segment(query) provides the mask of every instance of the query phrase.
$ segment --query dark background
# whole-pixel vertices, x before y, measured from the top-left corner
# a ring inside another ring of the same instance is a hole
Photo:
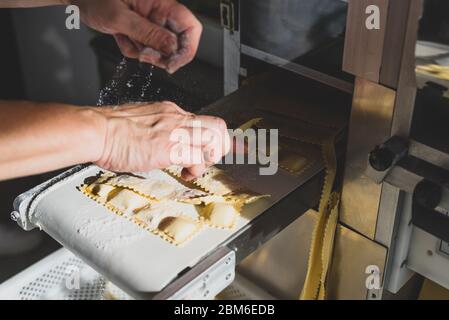
[[[8,181],[0,182],[0,282],[11,276],[19,270],[24,268],[31,262],[47,254],[56,248],[57,244],[40,233],[35,232],[27,233],[16,227],[9,217],[12,207],[12,203],[15,197],[22,192],[42,181],[42,177],[36,176]],[[18,49],[13,26],[13,22],[10,10],[0,10],[0,37],[2,40],[2,50],[0,50],[0,99],[26,99],[25,89],[22,74],[18,53]],[[23,259],[17,257],[21,255],[25,255]]]

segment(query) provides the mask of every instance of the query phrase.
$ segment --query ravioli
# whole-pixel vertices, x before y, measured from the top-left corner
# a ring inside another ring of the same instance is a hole
[[[90,192],[94,195],[98,197],[98,200],[106,202],[108,199],[109,194],[116,188],[113,186],[103,184],[99,183],[95,183],[91,185],[89,185],[88,190]]]
[[[128,189],[122,188],[116,188],[110,192],[106,203],[122,213],[127,216],[131,216],[136,213],[140,210],[150,205],[149,199],[146,198]]]
[[[234,228],[243,206],[266,196],[252,192],[241,187],[221,170],[215,167],[209,168],[203,176],[191,183],[180,180],[181,168],[173,167],[168,170],[170,174],[160,170],[156,170],[141,176],[130,174],[116,174],[108,172],[86,179],[90,183],[83,185],[79,188],[85,195],[103,205],[108,209],[173,244],[181,245],[189,241],[205,226],[216,228],[230,229]]]
[[[183,243],[191,238],[199,229],[200,225],[198,222],[186,217],[181,216],[179,217],[167,217],[162,220],[158,227],[161,232],[171,240],[176,243]]]
[[[164,200],[168,199],[191,203],[200,203],[200,201],[194,199],[207,195],[206,193],[199,190],[191,189],[186,187],[175,180],[169,181],[165,176],[165,179],[155,174],[150,177],[145,178],[126,174],[121,174],[107,180],[106,184],[118,187],[126,188],[135,191],[135,192],[147,197],[159,200]]]
[[[198,220],[198,214],[195,206],[188,204],[178,202],[174,201],[166,201],[162,202],[154,202],[149,206],[138,211],[132,218],[144,224],[149,228],[156,229],[163,219],[167,217],[173,217],[184,216],[189,218],[193,220]]]
[[[240,188],[234,181],[221,170],[215,167],[209,167],[201,176],[191,181],[193,185],[200,188],[206,192],[210,193],[210,194],[222,196]],[[165,170],[179,179],[181,178],[182,167],[176,166],[171,166]]]
[[[279,153],[279,157],[278,162],[280,167],[285,170],[295,174],[299,174],[304,171],[308,164],[308,162],[307,158],[306,158],[300,154],[292,151],[285,151],[281,150]]]
[[[162,202],[151,200],[129,189],[102,184],[95,183],[87,186],[82,186],[79,188],[85,195],[103,205],[108,209],[158,236],[167,241],[176,245],[180,245],[189,240],[201,229],[202,223],[199,218],[194,205],[182,203],[166,201]]]
[[[256,201],[270,195],[261,195],[246,189],[238,184],[222,170],[218,169],[217,167],[211,166],[199,177],[190,182],[185,182],[202,189],[211,195],[198,198],[203,204],[207,204],[212,195],[216,197],[222,197],[225,201],[241,207],[242,206]],[[178,166],[171,166],[165,170],[176,178],[181,179],[182,168]],[[216,198],[214,202],[221,202]]]
[[[239,212],[234,205],[227,203],[211,203],[204,206],[199,209],[201,215],[205,222],[211,226],[221,228],[234,228]]]

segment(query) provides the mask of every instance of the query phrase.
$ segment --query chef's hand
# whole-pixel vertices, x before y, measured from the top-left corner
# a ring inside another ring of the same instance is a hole
[[[76,5],[80,8],[82,20],[89,26],[101,32],[114,35],[118,45],[125,56],[138,59],[143,62],[151,63],[172,73],[191,61],[196,54],[202,30],[202,25],[188,9],[174,0],[67,0],[71,3]]]
[[[230,150],[230,140],[225,123],[222,119],[208,116],[199,116],[186,112],[175,104],[170,102],[160,102],[162,103],[129,105],[116,108],[111,107],[98,109],[105,118],[105,138],[104,147],[100,157],[95,163],[102,167],[113,171],[140,172],[156,169],[166,168],[174,164],[184,167],[183,178],[189,180],[202,174],[207,167],[218,162]]]

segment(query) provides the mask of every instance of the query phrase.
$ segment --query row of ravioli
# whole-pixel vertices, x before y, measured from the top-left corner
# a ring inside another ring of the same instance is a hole
[[[190,183],[180,181],[180,172],[176,166],[167,171],[155,170],[143,176],[128,174],[117,174],[110,172],[100,173],[97,177],[92,177],[78,189],[88,197],[103,205],[111,211],[131,221],[167,241],[174,244],[179,245],[186,243],[205,227],[232,229],[235,225],[243,205],[258,200],[261,196],[241,188],[219,170],[215,168],[211,168],[201,177]]]

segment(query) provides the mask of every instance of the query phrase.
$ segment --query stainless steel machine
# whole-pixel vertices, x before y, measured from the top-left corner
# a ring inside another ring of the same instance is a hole
[[[297,120],[304,115],[311,116],[324,127],[331,126],[337,129],[336,144],[337,169],[334,190],[341,194],[341,202],[333,245],[330,268],[325,280],[328,299],[376,299],[417,298],[424,277],[449,289],[449,215],[448,182],[449,177],[448,110],[449,59],[448,20],[434,0],[269,0],[220,0],[220,19],[224,30],[224,84],[226,96],[200,112],[224,117],[233,128],[253,117],[276,115],[288,125],[300,127],[305,121]],[[63,189],[82,180],[87,173],[99,169],[91,167],[75,168],[17,198],[13,217],[24,228],[40,227],[132,297],[161,299],[196,298],[212,298],[231,284],[236,272],[258,286],[265,294],[257,296],[294,299],[300,295],[306,276],[312,232],[317,219],[316,209],[319,203],[326,167],[318,149],[311,166],[298,176],[281,170],[274,176],[262,178],[252,166],[229,166],[223,168],[243,185],[273,196],[268,202],[248,213],[249,218],[234,231],[213,238],[211,246],[198,249],[184,250],[178,266],[168,268],[167,276],[158,282],[150,281],[152,274],[142,275],[149,281],[140,281],[122,274],[141,274],[145,261],[118,254],[105,254],[94,248],[86,253],[81,248],[79,239],[69,241],[66,234],[71,228],[58,220],[73,203],[58,201]],[[378,10],[379,28],[367,28],[366,20],[373,13],[366,8],[374,5]],[[164,268],[163,262],[172,259],[156,254],[145,257],[159,268]],[[51,218],[42,220],[33,219],[36,208]],[[14,282],[8,282],[6,287],[14,292]],[[29,275],[21,285],[33,283]],[[93,210],[86,204],[85,215]],[[118,267],[115,259],[123,259]],[[150,287],[159,290],[145,291]]]
[[[415,73],[415,66],[432,64],[442,66],[447,65],[447,28],[449,19],[443,12],[447,4],[441,1],[314,1],[313,5],[305,1],[271,1],[255,4],[250,1],[222,1],[222,12],[227,30],[225,34],[225,85],[228,92],[240,87],[241,79],[249,76],[256,65],[273,65],[353,95],[351,114],[349,120],[346,157],[343,166],[342,195],[339,225],[336,235],[332,268],[329,277],[329,298],[344,299],[416,298],[422,280],[420,275],[448,288],[447,247],[448,223],[446,198],[447,156],[447,93],[448,83],[443,75]],[[277,276],[283,268],[275,262],[261,272],[249,262],[243,268],[245,273],[263,283],[280,295],[291,297],[295,290],[300,290],[304,275],[304,264],[296,263],[297,274]],[[379,9],[380,29],[369,30],[365,23],[369,16],[368,5],[375,5]],[[367,282],[372,266],[378,267],[381,280],[379,286],[369,286]],[[298,223],[295,230],[290,230],[290,239],[295,239],[295,233],[307,238],[306,228]],[[266,247],[266,253],[279,259],[279,244]],[[297,41],[290,39],[290,34],[301,35]],[[295,288],[285,286],[289,281],[296,284]],[[294,269],[286,267],[290,274],[294,274]],[[293,249],[286,253],[291,256],[295,254]],[[296,250],[304,255],[307,250]],[[379,162],[387,161],[379,167]]]

